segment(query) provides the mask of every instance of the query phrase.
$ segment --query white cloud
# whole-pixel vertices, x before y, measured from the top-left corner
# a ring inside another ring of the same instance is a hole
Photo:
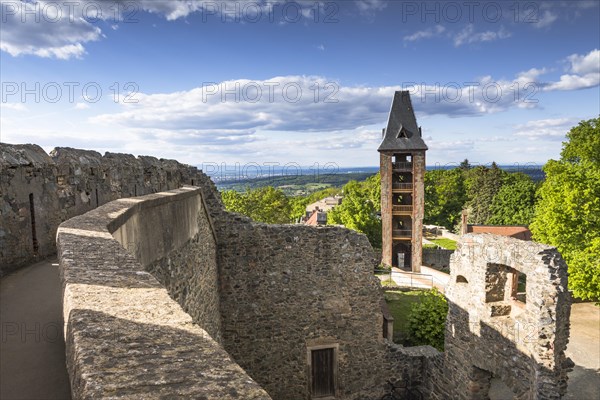
[[[56,10],[42,1],[35,3],[10,1],[2,0],[0,3],[2,23],[0,27],[0,49],[14,56],[29,54],[47,58],[69,59],[74,57],[78,58],[85,54],[84,43],[98,40],[102,37],[101,30],[83,19],[72,15],[56,15]]]
[[[3,102],[1,103],[0,104],[0,109],[4,109],[16,111],[26,111],[27,107],[22,103],[13,103]]]
[[[326,48],[325,47],[323,44],[321,44],[317,46],[317,49],[321,51],[325,51]]]
[[[549,26],[553,23],[558,19],[558,15],[549,10],[544,10],[544,11],[538,19],[537,17],[537,21],[533,23],[533,26],[537,28],[544,28]]]
[[[389,98],[398,87],[369,88],[365,87],[343,87],[338,82],[321,77],[293,76],[284,76],[261,81],[242,80],[228,81],[215,84],[209,84],[186,91],[161,94],[137,94],[138,104],[125,104],[121,113],[101,115],[95,118],[93,122],[114,123],[143,127],[180,130],[185,129],[233,129],[240,130],[253,129],[289,131],[330,131],[352,128],[357,126],[380,121],[387,114],[389,107]]]
[[[300,140],[290,140],[283,143],[289,148],[303,148],[319,150],[337,150],[357,148],[361,148],[369,146],[372,148],[378,145],[381,140],[381,133],[375,130],[360,126],[352,130],[340,131],[332,132],[318,133],[319,138],[304,138]]]
[[[508,38],[511,36],[511,32],[506,31],[502,25],[498,31],[494,31],[476,32],[473,24],[469,24],[462,30],[453,36],[454,45],[458,47],[464,44],[469,44],[474,43],[494,41],[496,40]]]
[[[561,76],[559,82],[546,83],[543,90],[575,90],[595,87],[600,84],[600,50],[596,49],[585,55],[573,54],[565,60],[568,64],[567,69],[568,73]]]
[[[546,119],[530,121],[524,124],[516,125],[514,135],[518,136],[525,137],[531,140],[547,139],[556,140],[562,140],[571,127],[578,122],[574,119],[570,118],[558,118],[554,119]]]
[[[571,63],[570,70],[571,72],[579,74],[598,73],[600,72],[600,50],[596,49],[585,55],[574,54],[566,58]]]
[[[360,12],[366,13],[370,12],[383,10],[387,5],[385,0],[356,0],[354,2],[357,6]]]
[[[410,90],[414,108],[421,115],[445,115],[450,117],[475,116],[497,113],[513,108],[533,108],[538,107],[540,87],[544,91],[578,89],[600,85],[599,73],[594,71],[594,57],[598,58],[598,49],[586,55],[569,55],[571,79],[578,81],[577,85],[568,86],[564,75],[557,82],[545,82],[540,79],[548,71],[544,68],[535,68],[519,73],[513,80],[495,80],[489,76],[479,78],[470,83],[451,82],[444,85],[411,84],[407,82],[396,86],[365,87],[345,86],[341,82],[318,76],[287,76],[275,77],[268,80],[235,80],[222,82],[173,93],[151,94],[138,93],[135,104],[121,104],[121,112],[100,115],[93,118],[92,123],[115,124],[138,129],[154,129],[177,132],[183,136],[193,131],[210,132],[225,130],[223,134],[239,133],[248,136],[247,132],[261,131],[296,132],[333,132],[384,123],[387,117],[390,99],[396,90]]]
[[[549,71],[545,68],[538,69],[536,68],[531,68],[531,69],[527,71],[521,72],[517,75],[517,81],[524,83],[537,81],[540,76],[547,73]]]
[[[84,102],[77,102],[74,108],[77,110],[83,110],[88,109],[90,108],[89,104],[88,104]]]
[[[474,149],[475,143],[473,140],[467,140],[445,141],[437,141],[432,139],[427,141],[427,144],[430,150],[434,152],[441,152],[455,154],[464,154]]]
[[[406,41],[411,42],[420,40],[439,36],[446,30],[444,26],[440,25],[436,25],[435,27],[429,28],[424,30],[418,31],[410,35],[404,37],[403,40]]]
[[[168,21],[183,19],[194,13],[202,13],[202,18],[218,18],[224,21],[244,22],[246,19],[254,22],[258,14],[263,20],[276,18],[282,24],[295,21],[294,12],[298,11],[300,18],[307,20],[315,19],[315,13],[319,13],[318,18],[335,18],[337,3],[322,1],[300,0],[294,1],[295,9],[288,8],[284,10],[284,1],[258,0],[240,0],[233,2],[206,0],[142,0],[126,2],[122,0],[82,0],[75,2],[58,2],[51,0],[34,0],[23,2],[12,0],[0,0],[2,24],[0,24],[0,50],[5,51],[12,56],[33,55],[41,57],[62,59],[81,58],[86,52],[85,47],[87,43],[100,40],[105,37],[100,27],[93,25],[99,21],[105,21],[112,30],[117,30],[119,25],[115,22],[135,22],[140,20],[143,12],[161,15]],[[361,0],[352,3],[362,13],[373,13],[386,7],[384,0]]]

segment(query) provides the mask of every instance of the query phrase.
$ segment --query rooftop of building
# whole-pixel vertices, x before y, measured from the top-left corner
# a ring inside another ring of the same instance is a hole
[[[425,151],[429,149],[422,138],[421,131],[417,123],[409,92],[407,91],[396,91],[394,97],[391,108],[387,125],[383,135],[383,140],[377,151],[389,151],[418,150]]]

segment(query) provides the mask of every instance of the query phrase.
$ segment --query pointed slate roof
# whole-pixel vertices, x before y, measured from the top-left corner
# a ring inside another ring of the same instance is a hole
[[[423,140],[418,126],[416,120],[409,93],[408,91],[396,91],[394,97],[391,108],[387,126],[382,142],[377,151],[406,150],[428,150],[427,146]]]

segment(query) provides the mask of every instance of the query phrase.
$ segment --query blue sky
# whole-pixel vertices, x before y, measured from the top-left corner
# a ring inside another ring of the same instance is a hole
[[[378,146],[394,90],[409,89],[428,148],[428,165],[455,163],[467,158],[475,163],[528,164],[558,158],[564,134],[581,120],[597,117],[600,109],[600,10],[598,1],[522,1],[436,2],[375,0],[316,2],[134,0],[130,1],[1,1],[0,61],[2,86],[0,141],[11,143],[38,143],[47,150],[63,146],[173,158],[190,164],[221,163],[336,164],[343,167],[378,165]]]

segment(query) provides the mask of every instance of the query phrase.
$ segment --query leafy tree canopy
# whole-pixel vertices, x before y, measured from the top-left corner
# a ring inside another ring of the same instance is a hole
[[[343,187],[343,192],[344,198],[341,204],[328,213],[328,224],[343,225],[347,228],[366,234],[373,247],[381,248],[381,221],[376,214],[380,208],[380,188],[377,192],[377,187],[380,183],[379,174],[372,178],[362,183],[351,181]]]
[[[535,202],[536,185],[530,177],[522,173],[507,174],[504,178],[504,182],[493,199],[490,207],[491,217],[485,222],[490,225],[529,225],[533,218]]]
[[[460,221],[462,210],[467,199],[463,171],[459,167],[451,170],[438,170],[428,171],[425,176],[425,223],[444,226],[449,229],[453,229]]]
[[[485,224],[492,216],[491,206],[494,198],[502,186],[504,177],[507,173],[503,171],[493,162],[491,168],[480,166],[470,169],[466,173],[466,182],[468,201],[466,206],[469,210],[469,223],[476,224]]]
[[[254,220],[259,222],[274,223],[290,223],[291,208],[289,200],[281,190],[269,186],[256,189],[250,189],[244,193],[238,193],[234,191],[226,191],[222,193],[223,202],[226,208],[230,211],[240,213],[248,216]]]
[[[600,268],[597,263],[600,258],[600,186],[600,122],[600,118],[582,122],[571,130],[567,136],[568,141],[563,144],[563,150],[559,161],[550,160],[544,168],[546,179],[538,193],[539,199],[536,205],[534,220],[530,227],[536,240],[556,246],[569,265],[570,281],[569,285],[576,296],[585,299],[600,299]]]

